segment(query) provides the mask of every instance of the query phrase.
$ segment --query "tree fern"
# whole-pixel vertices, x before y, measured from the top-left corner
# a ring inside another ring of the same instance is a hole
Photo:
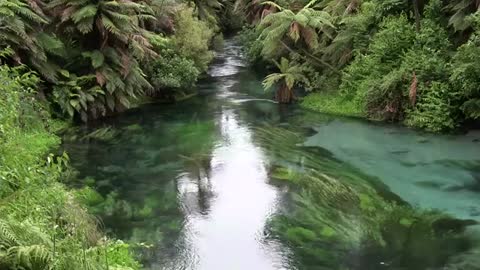
[[[299,65],[292,63],[286,58],[281,58],[281,61],[279,62],[274,61],[279,71],[278,73],[273,73],[269,75],[264,79],[263,84],[264,88],[267,90],[271,88],[278,83],[282,84],[277,91],[277,101],[284,103],[288,103],[292,101],[293,97],[292,89],[296,84],[301,83],[305,83],[309,80],[303,75],[303,67]]]
[[[278,50],[285,38],[288,38],[296,44],[301,40],[311,49],[317,48],[318,44],[318,36],[317,31],[322,31],[328,28],[334,28],[331,15],[324,11],[315,10],[312,6],[316,5],[314,0],[297,12],[284,8],[276,4],[269,2],[266,3],[274,6],[279,10],[279,12],[267,15],[260,23],[258,28],[261,33],[260,38],[263,42],[264,47],[263,52],[265,56],[270,56]]]
[[[446,8],[453,13],[449,20],[449,24],[457,31],[463,31],[471,27],[471,22],[466,18],[470,15],[476,11],[477,11],[480,6],[480,1],[464,0],[457,0],[455,1],[450,1]]]

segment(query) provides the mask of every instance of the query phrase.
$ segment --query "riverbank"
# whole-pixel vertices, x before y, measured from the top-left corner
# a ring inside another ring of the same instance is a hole
[[[76,192],[67,188],[64,184],[77,176],[69,165],[69,158],[67,154],[56,155],[50,154],[60,147],[61,139],[55,134],[66,124],[52,119],[46,105],[41,103],[34,95],[38,81],[36,75],[4,66],[0,66],[0,79],[4,86],[0,94],[0,265],[1,269],[112,269],[139,269],[140,265],[134,258],[127,244],[107,237],[99,228],[99,223],[78,200]]]

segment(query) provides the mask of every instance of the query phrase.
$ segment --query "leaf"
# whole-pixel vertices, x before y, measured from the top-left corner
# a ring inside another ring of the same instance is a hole
[[[61,69],[60,71],[59,69],[59,73],[66,78],[70,78],[70,74],[68,70]]]
[[[73,100],[70,100],[70,105],[76,109],[77,109],[79,104],[79,100],[75,99],[71,99]]]
[[[91,61],[92,65],[94,68],[98,68],[102,66],[104,63],[105,58],[103,54],[98,50],[96,50],[92,52],[91,57]]]
[[[98,10],[97,6],[93,4],[92,4],[85,6],[73,13],[71,17],[73,21],[77,24],[82,21],[85,20],[91,20],[93,23],[93,17],[97,14],[97,10]]]
[[[112,111],[114,110],[115,106],[115,101],[113,96],[109,94],[110,95],[106,95],[106,101],[108,108]]]

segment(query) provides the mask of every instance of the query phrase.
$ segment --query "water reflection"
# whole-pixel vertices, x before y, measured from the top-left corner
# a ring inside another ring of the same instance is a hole
[[[210,176],[203,174],[198,178],[192,177],[188,174],[182,175],[178,182],[179,194],[186,219],[182,240],[178,249],[183,251],[172,262],[159,268],[170,269],[196,269],[200,270],[225,269],[237,270],[244,269],[287,269],[282,254],[282,248],[279,243],[265,239],[264,231],[265,225],[270,216],[275,213],[278,197],[275,188],[267,184],[267,174],[264,163],[265,159],[261,150],[252,143],[251,132],[247,126],[239,121],[233,109],[223,108],[218,119],[218,124],[221,131],[221,138],[213,151],[210,163],[211,171]],[[211,204],[206,208],[202,205],[205,200]]]

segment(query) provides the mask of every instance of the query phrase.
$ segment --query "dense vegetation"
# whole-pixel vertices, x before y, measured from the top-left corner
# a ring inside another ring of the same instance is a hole
[[[68,164],[68,156],[64,154],[59,156],[47,155],[50,149],[59,146],[60,138],[52,134],[64,124],[52,120],[45,104],[36,100],[34,92],[40,79],[31,72],[25,73],[24,67],[14,68],[0,66],[0,80],[2,84],[0,95],[0,141],[2,146],[0,150],[0,269],[107,269],[139,269],[140,265],[132,256],[127,244],[108,239],[97,229],[97,223],[77,201],[74,193],[66,189],[63,183],[75,176]]]
[[[37,91],[51,102],[54,112],[58,115],[78,118],[85,121],[117,112],[143,100],[145,96],[172,98],[179,90],[190,90],[200,74],[206,71],[208,64],[212,59],[211,44],[215,36],[220,34],[219,18],[222,13],[222,5],[216,1],[201,2],[176,2],[160,0],[136,1],[67,1],[47,0],[43,1],[3,0],[0,4],[0,49],[9,48],[14,52],[5,63],[11,66],[25,65],[30,69],[37,72],[41,79]]]
[[[290,102],[295,98],[292,89],[296,85],[315,92],[303,99],[302,106],[323,112],[382,120],[402,121],[410,126],[436,132],[452,131],[465,124],[474,122],[480,118],[479,70],[478,61],[480,24],[478,8],[478,1],[457,0],[453,1],[431,0],[393,0],[389,1],[365,0],[273,1],[264,2],[239,0],[236,8],[248,15],[250,26],[243,31],[243,37],[250,60],[256,62],[281,60],[278,72],[267,77],[265,81],[266,89],[278,84],[277,101]]]

